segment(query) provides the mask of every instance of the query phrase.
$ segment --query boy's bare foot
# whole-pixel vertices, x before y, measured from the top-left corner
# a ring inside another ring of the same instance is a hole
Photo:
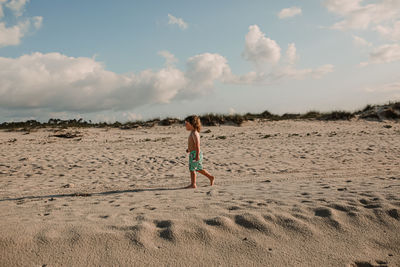
[[[215,177],[214,176],[210,176],[212,177],[209,177],[210,182],[210,186],[213,186],[214,184]]]
[[[186,187],[184,187],[188,189],[193,188],[197,188],[196,184],[192,185],[193,184],[189,185]]]

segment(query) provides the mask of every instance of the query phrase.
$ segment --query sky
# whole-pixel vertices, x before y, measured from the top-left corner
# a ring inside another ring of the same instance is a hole
[[[155,118],[176,117],[181,118],[193,114],[218,113],[231,114],[258,113],[266,110],[279,114],[311,111],[356,110],[368,104],[379,104],[400,100],[400,0],[286,0],[278,1],[256,0],[184,1],[84,0],[0,0],[0,122],[31,120],[46,121],[52,118],[90,120],[94,122],[122,122]]]

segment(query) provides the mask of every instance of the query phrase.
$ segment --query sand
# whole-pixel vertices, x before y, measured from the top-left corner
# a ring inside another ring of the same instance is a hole
[[[76,138],[58,138],[53,129],[42,129],[29,133],[0,131],[0,266],[264,266],[400,266],[400,124],[392,122],[376,122],[353,120],[336,122],[304,121],[249,122],[240,127],[230,126],[204,127],[201,136],[205,168],[216,177],[215,185],[210,187],[207,177],[197,175],[197,189],[182,189],[190,183],[186,145],[188,133],[182,125],[162,126],[129,130],[111,129],[68,129],[63,132],[79,132]]]

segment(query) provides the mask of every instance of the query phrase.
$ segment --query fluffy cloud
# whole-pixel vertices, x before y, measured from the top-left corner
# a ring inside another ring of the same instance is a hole
[[[233,78],[230,67],[227,62],[226,58],[218,54],[205,53],[198,55],[194,56],[188,59],[187,64],[187,69],[186,74],[188,85],[183,95],[190,97],[189,95],[194,93],[197,94],[203,94],[212,89],[215,81],[230,82]]]
[[[245,49],[243,55],[246,59],[254,63],[259,67],[267,63],[276,64],[280,60],[281,54],[281,49],[279,45],[275,41],[268,38],[264,34],[257,25],[251,25],[247,34],[245,38]]]
[[[36,16],[32,18],[32,23],[33,27],[37,30],[37,29],[41,28],[43,20],[43,17],[40,16]]]
[[[188,24],[181,18],[178,18],[170,14],[168,14],[168,18],[169,18],[168,24],[177,25],[182,29],[184,30],[188,28]]]
[[[296,69],[295,64],[298,58],[295,43],[289,44],[286,54],[287,64],[280,64],[280,46],[273,40],[266,38],[257,25],[253,25],[246,36],[245,53],[246,57],[256,63],[269,62],[275,64],[273,69],[267,72],[257,69],[243,75],[233,75],[226,58],[218,54],[208,53],[199,54],[189,58],[186,63],[186,71],[178,70],[174,65],[177,60],[174,55],[167,51],[158,52],[166,59],[165,67],[159,70],[145,70],[138,73],[119,74],[106,70],[103,64],[92,58],[81,57],[77,58],[68,56],[58,53],[35,53],[17,58],[8,58],[0,57],[0,106],[4,109],[47,110],[57,115],[66,112],[85,113],[107,111],[119,112],[133,109],[143,105],[151,104],[164,103],[180,99],[191,99],[195,96],[205,94],[214,88],[215,83],[262,85],[276,82],[283,79],[302,79],[308,77],[318,78],[325,74],[333,71],[333,65],[326,65],[313,69]]]
[[[372,46],[372,44],[364,39],[358,36],[353,35],[353,44],[358,47],[368,47]]]
[[[385,38],[394,41],[400,41],[400,21],[398,21],[394,23],[392,27],[379,25],[374,28],[374,30],[380,34]]]
[[[158,54],[163,57],[164,57],[166,61],[166,65],[167,67],[171,67],[175,65],[174,64],[178,62],[178,61],[173,54],[168,51],[167,51],[163,50],[165,51],[160,51]]]
[[[121,110],[131,108],[144,103],[167,103],[186,84],[184,73],[174,68],[168,68],[157,71],[145,70],[138,74],[129,74],[121,75],[105,70],[103,65],[90,58],[75,58],[56,53],[43,54],[38,52],[30,55],[25,55],[15,59],[9,58],[0,58],[0,81],[0,106],[11,108],[47,108],[57,111],[68,111],[87,112],[111,109]]]
[[[29,1],[30,0],[11,0],[5,4],[6,7],[13,11],[16,16],[21,16],[24,10],[25,6]],[[6,2],[5,0],[4,2]]]
[[[370,1],[366,3],[362,0],[326,0],[324,3],[328,10],[342,17],[342,20],[334,24],[331,28],[342,30],[372,30],[377,32],[385,38],[394,41],[400,41],[400,21],[398,20],[400,17],[400,0],[380,0]],[[388,63],[400,60],[400,49],[398,44],[386,44],[374,48],[369,54],[369,60],[365,62],[361,62],[359,66],[365,66],[371,64]],[[353,35],[353,43],[359,47],[375,47],[372,43],[368,42],[360,37]]]
[[[19,44],[22,37],[28,32],[29,26],[30,25],[29,21],[24,21],[26,22],[21,22],[11,27],[6,27],[5,23],[4,22],[0,22],[0,47],[2,47],[12,45],[17,45]]]
[[[13,11],[17,21],[15,25],[7,27],[5,23],[0,21],[0,48],[3,47],[13,45],[19,45],[22,38],[28,33],[37,30],[41,27],[43,19],[42,17],[38,16],[30,18],[21,19],[17,17],[22,15],[25,5],[29,0],[12,0],[7,2],[7,0],[0,0],[0,20],[3,16],[3,5]]]
[[[400,16],[400,0],[382,0],[377,3],[373,3],[362,5],[363,0],[326,0],[324,3],[328,10],[343,17],[343,19],[332,26],[333,29],[347,30],[348,29],[367,29],[373,24],[377,25],[384,23],[390,22]]]
[[[293,17],[302,13],[302,12],[301,8],[297,7],[289,7],[291,8],[286,8],[281,10],[278,14],[278,17],[281,19],[292,17]]]
[[[362,66],[369,65],[367,64],[388,63],[398,61],[400,61],[400,45],[396,44],[386,44],[388,45],[383,45],[374,49],[369,55],[369,62],[365,62],[361,63]]]
[[[214,82],[219,80],[225,82],[231,78],[231,71],[226,59],[220,55],[207,53],[190,57],[187,63],[187,72],[182,72],[170,64],[158,71],[145,70],[137,74],[130,73],[126,74],[118,74],[106,70],[102,64],[91,58],[78,58],[70,57],[57,53],[34,53],[16,58],[0,58],[0,96],[0,105],[5,108],[45,108],[55,111],[86,112],[92,112],[104,110],[128,110],[145,104],[160,103],[167,103],[175,98],[179,94],[179,98],[192,97],[197,94],[202,94],[213,87]],[[160,53],[170,59],[174,57],[169,52],[165,51]]]
[[[106,70],[102,63],[95,61],[95,59],[82,57],[78,58],[65,56],[59,53],[35,53],[17,58],[8,58],[0,57],[0,107],[7,109],[45,109],[54,112],[70,112],[87,113],[108,110],[121,111],[130,110],[145,104],[167,103],[176,99],[191,99],[195,96],[209,92],[217,81],[229,84],[266,84],[288,78],[301,79],[307,76],[317,78],[333,70],[332,66],[328,65],[313,69],[298,70],[292,65],[279,68],[273,72],[250,72],[241,76],[233,75],[226,58],[218,54],[206,53],[194,56],[188,59],[185,73],[171,65],[157,71],[151,70],[145,70],[139,73],[118,74]],[[174,56],[164,51],[163,55],[169,57]]]
[[[298,60],[298,56],[296,52],[296,47],[294,43],[292,43],[288,45],[288,48],[286,52],[286,57],[289,64],[292,65]]]
[[[285,79],[303,79],[309,76],[315,78],[319,78],[328,73],[333,71],[334,67],[329,64],[321,66],[315,69],[296,69],[295,64],[299,58],[295,44],[293,43],[288,44],[288,48],[286,52],[286,61],[287,65],[280,63],[281,53],[281,48],[275,41],[265,37],[265,35],[256,24],[249,27],[249,31],[246,36],[245,49],[243,53],[244,57],[255,64],[256,70],[240,76],[231,76],[230,81],[239,84],[256,84],[260,85],[273,83]],[[267,63],[270,63],[274,66],[268,71],[266,71],[261,67]]]
[[[324,2],[324,4],[328,9],[329,11],[342,15],[346,15],[354,11],[359,9],[361,7],[360,4],[363,0],[328,0]]]

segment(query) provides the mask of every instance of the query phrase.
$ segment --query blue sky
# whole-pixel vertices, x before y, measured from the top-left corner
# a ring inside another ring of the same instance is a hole
[[[400,100],[400,0],[386,0],[366,1],[360,0],[256,1],[121,1],[0,0],[0,121],[17,121],[31,119],[46,121],[50,118],[82,118],[97,121],[123,121],[167,116],[182,117],[194,113],[237,113],[271,111],[277,113],[340,109],[355,110],[366,104]]]

